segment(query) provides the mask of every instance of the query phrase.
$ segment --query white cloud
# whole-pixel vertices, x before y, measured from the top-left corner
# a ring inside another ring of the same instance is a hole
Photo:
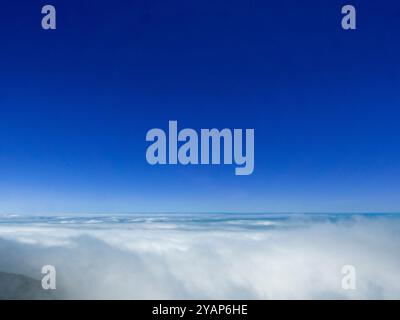
[[[58,288],[70,298],[172,299],[176,298],[235,299],[285,299],[384,298],[400,298],[400,219],[384,217],[360,217],[336,220],[301,217],[282,219],[211,221],[194,223],[192,218],[187,216],[183,219],[161,217],[129,218],[130,223],[117,223],[115,217],[91,218],[83,220],[68,218],[56,220],[51,223],[39,222],[0,223],[0,271],[20,273],[40,279],[40,268],[48,263],[57,267]],[[341,288],[341,267],[346,264],[355,265],[357,273],[357,290],[347,292]]]

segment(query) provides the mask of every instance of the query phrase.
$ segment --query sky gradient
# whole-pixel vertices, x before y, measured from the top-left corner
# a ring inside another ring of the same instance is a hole
[[[400,41],[400,5],[398,1],[248,1],[147,1],[36,1],[21,0],[0,4],[1,15],[0,24],[0,213],[206,212],[210,211],[239,212],[400,212]],[[255,128],[255,170],[251,176],[234,176],[234,166],[150,166],[146,161],[146,132],[153,128],[167,129],[169,120],[177,120],[179,128]],[[57,31],[41,30],[41,6],[52,3],[57,8]],[[357,30],[345,31],[341,29],[341,6],[350,3],[357,8]]]

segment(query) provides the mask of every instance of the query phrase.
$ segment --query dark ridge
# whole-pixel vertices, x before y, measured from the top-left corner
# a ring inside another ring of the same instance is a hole
[[[57,298],[53,290],[44,290],[41,285],[41,281],[22,275],[0,272],[0,299],[5,300],[40,300],[57,299]]]

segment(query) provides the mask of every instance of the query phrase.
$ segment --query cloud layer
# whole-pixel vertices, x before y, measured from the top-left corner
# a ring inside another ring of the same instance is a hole
[[[366,298],[389,299],[400,298],[400,218],[393,216],[335,216],[279,215],[261,216],[199,215],[145,216],[134,216],[68,217],[11,217],[3,216],[0,220],[0,271],[26,275],[40,280],[42,265],[54,265],[57,270],[57,291],[63,298],[88,299],[259,299],[307,299]],[[341,286],[343,265],[353,265],[356,269],[357,290],[344,290]]]

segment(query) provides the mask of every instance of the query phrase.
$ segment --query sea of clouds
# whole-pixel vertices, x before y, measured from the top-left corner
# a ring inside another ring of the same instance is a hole
[[[57,271],[57,293],[60,298],[89,299],[347,299],[400,299],[400,217],[393,215],[227,215],[156,215],[36,217],[18,216],[0,216],[0,272],[25,275],[40,280],[42,265],[54,265]],[[356,269],[356,290],[344,290],[341,285],[343,276],[341,272],[343,265],[353,265]]]

